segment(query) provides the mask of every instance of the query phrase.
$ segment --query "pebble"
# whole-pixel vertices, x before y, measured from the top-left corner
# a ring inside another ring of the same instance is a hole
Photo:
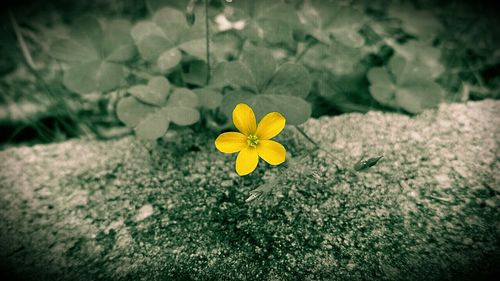
[[[139,222],[147,218],[153,214],[154,210],[153,206],[150,204],[146,204],[138,210],[138,212],[135,218],[135,221]]]

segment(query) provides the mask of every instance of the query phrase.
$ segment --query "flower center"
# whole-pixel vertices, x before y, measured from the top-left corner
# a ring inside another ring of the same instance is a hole
[[[249,147],[255,148],[259,142],[259,140],[257,136],[253,134],[249,134],[251,135],[248,135],[247,139],[247,143]]]

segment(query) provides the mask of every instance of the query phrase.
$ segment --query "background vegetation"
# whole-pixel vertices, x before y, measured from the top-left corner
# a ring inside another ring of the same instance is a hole
[[[30,143],[49,142],[83,136],[102,139],[115,138],[133,132],[141,139],[158,139],[168,131],[184,127],[200,131],[222,131],[230,126],[229,114],[236,103],[247,102],[260,116],[269,111],[280,111],[285,115],[289,124],[299,124],[311,117],[372,110],[395,111],[404,114],[417,114],[440,103],[500,97],[500,51],[498,47],[498,20],[491,5],[458,3],[451,1],[333,1],[307,0],[267,1],[225,0],[199,1],[137,0],[77,2],[60,0],[28,3],[3,9],[0,48],[0,121],[2,146],[26,142]]]

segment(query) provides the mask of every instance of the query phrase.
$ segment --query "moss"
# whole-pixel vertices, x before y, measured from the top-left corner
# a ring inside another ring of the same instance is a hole
[[[213,146],[214,136],[186,132],[151,147],[129,138],[111,142],[73,141],[57,144],[10,149],[0,152],[0,244],[2,263],[26,279],[124,280],[441,280],[456,277],[473,279],[478,272],[490,273],[499,260],[498,240],[500,232],[498,202],[498,181],[493,172],[498,166],[498,140],[499,102],[484,101],[476,103],[445,105],[438,111],[429,111],[415,118],[382,113],[355,114],[309,121],[304,127],[308,133],[336,156],[337,170],[330,160],[320,153],[281,180],[268,197],[250,204],[244,202],[251,191],[268,179],[281,173],[279,169],[269,169],[262,164],[251,177],[239,178],[234,172],[234,157],[217,153]],[[378,164],[363,172],[354,172],[352,166],[363,156],[385,155]],[[281,139],[295,156],[305,151],[299,136],[290,131]]]

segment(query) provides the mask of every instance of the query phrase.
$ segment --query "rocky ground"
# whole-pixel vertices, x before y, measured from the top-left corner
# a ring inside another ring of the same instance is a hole
[[[463,104],[443,105],[438,111],[429,111],[415,118],[387,113],[352,114],[311,120],[303,126],[305,131],[336,157],[334,161],[321,151],[305,158],[289,168],[269,168],[262,164],[253,175],[240,179],[234,172],[234,157],[218,153],[213,146],[214,135],[184,132],[155,145],[140,143],[131,137],[111,142],[76,140],[55,144],[13,148],[0,152],[0,263],[4,277],[32,280],[453,280],[473,280],[491,277],[500,261],[499,241],[500,235],[500,130],[500,101],[488,100]],[[296,160],[302,158],[311,147],[291,127],[280,138]],[[351,168],[359,159],[384,155],[378,165],[358,173]],[[265,182],[272,182],[270,193],[249,203],[245,202],[251,191]]]

